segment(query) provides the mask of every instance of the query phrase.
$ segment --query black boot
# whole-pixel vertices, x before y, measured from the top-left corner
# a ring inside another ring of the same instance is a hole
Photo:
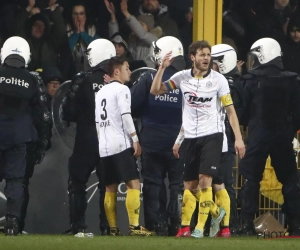
[[[106,235],[110,235],[110,230],[109,226],[100,226],[100,229],[101,235],[105,236]]]
[[[64,230],[63,234],[68,235],[74,235],[78,233],[85,233],[86,226],[83,226],[71,225],[71,227],[65,231]]]
[[[157,236],[168,236],[168,226],[164,223],[160,224],[156,224],[154,228],[154,232],[155,231]]]
[[[19,225],[18,218],[14,217],[6,217],[6,223],[4,229],[5,235],[8,236],[14,236],[18,235],[19,231]]]
[[[300,236],[300,222],[299,218],[296,217],[288,216],[287,219],[288,230],[287,231],[289,234],[289,236]]]
[[[248,218],[246,219],[242,219],[242,225],[240,229],[238,231],[238,235],[243,236],[255,236],[256,234],[255,228],[254,226],[253,219]]]
[[[176,236],[178,232],[178,231],[181,227],[181,224],[180,223],[176,223],[172,222],[174,223],[170,222],[172,223],[168,226],[168,236]]]

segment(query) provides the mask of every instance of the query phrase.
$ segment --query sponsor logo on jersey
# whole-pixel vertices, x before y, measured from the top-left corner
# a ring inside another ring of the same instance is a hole
[[[212,102],[210,101],[214,98],[210,97],[198,97],[196,93],[192,92],[184,92],[184,96],[187,101],[189,104],[190,105],[200,105],[207,102]]]
[[[212,82],[208,81],[206,84],[207,89],[208,88],[211,88],[212,86]]]
[[[29,87],[29,83],[24,81],[25,80],[23,80],[16,78],[13,77],[9,78],[4,77],[0,77],[0,83],[4,83],[9,84],[21,86],[27,88]]]

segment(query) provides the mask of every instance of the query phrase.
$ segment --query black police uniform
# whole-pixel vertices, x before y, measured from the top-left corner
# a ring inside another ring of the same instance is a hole
[[[73,153],[69,159],[69,177],[68,184],[70,213],[71,233],[75,234],[80,231],[83,231],[87,227],[85,223],[85,212],[87,207],[86,192],[86,185],[93,170],[96,168],[96,173],[99,179],[98,187],[100,191],[100,229],[103,235],[107,233],[108,223],[106,217],[104,208],[105,186],[100,177],[100,160],[98,144],[98,140],[95,123],[95,95],[101,88],[105,84],[103,78],[106,71],[108,61],[106,60],[92,69],[92,72],[88,73],[81,72],[73,78],[71,87],[63,107],[64,120],[78,123],[77,124],[75,142]]]
[[[0,161],[1,179],[6,179],[6,184],[4,192],[7,199],[6,228],[5,227],[6,234],[11,235],[19,233],[19,224],[20,212],[23,199],[23,192],[22,181],[25,171],[25,167],[26,143],[36,141],[36,144],[44,151],[47,144],[47,136],[50,126],[50,115],[46,106],[46,98],[44,90],[40,86],[38,77],[35,73],[31,73],[24,68],[25,64],[20,66],[21,57],[14,55],[7,57],[4,63],[0,68]],[[19,62],[14,64],[15,59]]]
[[[250,73],[242,77],[245,79],[245,85],[243,93],[245,100],[244,121],[248,121],[248,141],[246,153],[239,166],[240,173],[246,179],[241,191],[242,206],[241,213],[242,223],[241,234],[254,234],[253,221],[255,214],[258,210],[258,201],[260,184],[268,155],[270,155],[272,165],[276,173],[277,179],[283,184],[282,191],[284,198],[283,212],[287,214],[288,219],[289,231],[291,235],[300,235],[299,221],[300,203],[300,194],[299,181],[293,147],[292,143],[295,131],[299,128],[298,124],[300,112],[300,101],[299,86],[296,80],[297,73],[285,72],[282,65],[281,59],[276,58],[269,63],[249,72]]]
[[[23,179],[24,197],[23,202],[21,207],[20,226],[20,232],[24,231],[25,224],[25,220],[30,197],[29,190],[29,182],[33,175],[36,164],[40,164],[45,156],[45,148],[38,144],[34,142],[27,144],[26,157],[26,167],[25,174]],[[52,97],[47,93],[46,87],[50,80],[56,80],[62,82],[62,76],[58,69],[54,67],[48,67],[43,71],[42,75],[43,79],[37,74],[37,78],[39,86],[44,92],[46,96],[47,100],[46,104],[49,111],[51,112],[51,105]],[[46,150],[48,150],[51,146],[52,129],[53,125],[52,121],[50,118],[51,124],[48,132],[47,141],[47,145]]]
[[[148,72],[141,76],[141,77],[131,89],[132,101],[131,106],[133,114],[137,112],[141,115],[142,121],[142,128],[140,134],[140,141],[142,149],[141,161],[142,165],[144,215],[145,225],[147,229],[154,230],[159,234],[167,231],[168,216],[170,218],[171,226],[169,233],[175,235],[180,225],[181,217],[181,204],[183,189],[183,173],[184,169],[183,160],[183,152],[180,156],[180,160],[174,157],[172,149],[182,124],[182,93],[178,90],[158,96],[151,95],[150,90],[154,76],[153,73]],[[166,208],[161,207],[166,201],[162,203],[161,197],[166,193],[164,181],[168,175],[170,195],[170,199],[167,210],[167,214],[163,215]],[[174,67],[170,66],[164,71],[163,80],[167,80],[178,71]]]
[[[225,121],[225,130],[228,142],[228,151],[222,153],[220,162],[220,166],[218,170],[218,176],[222,183],[224,183],[225,188],[227,191],[230,198],[230,221],[229,226],[232,234],[235,234],[238,227],[237,208],[236,195],[236,191],[233,186],[234,185],[233,170],[233,166],[235,166],[236,160],[236,154],[234,146],[235,141],[235,137],[227,116],[226,114]],[[228,82],[230,88],[230,92],[236,112],[239,121],[240,121],[243,113],[243,89],[240,75],[236,67],[235,69],[228,73],[224,75]],[[220,182],[216,184],[221,184]]]

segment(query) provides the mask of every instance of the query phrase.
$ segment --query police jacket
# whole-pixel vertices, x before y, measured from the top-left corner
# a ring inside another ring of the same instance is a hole
[[[243,88],[242,84],[241,77],[236,67],[233,71],[228,73],[229,74],[224,75],[226,78],[228,82],[230,90],[230,92],[233,102],[234,107],[239,121],[241,120],[243,112]],[[225,130],[228,141],[228,146],[230,151],[235,152],[234,146],[235,138],[234,133],[229,122],[227,115],[226,114],[225,123]]]
[[[155,149],[156,150],[172,149],[182,124],[182,95],[179,89],[177,89],[172,92],[155,96],[149,93],[155,74],[147,72],[135,83],[131,89],[131,106],[133,114],[138,113],[142,119],[142,129],[140,135],[140,141],[143,148]],[[171,76],[178,71],[170,65],[164,72],[162,80],[164,81],[170,79]]]
[[[297,73],[289,72],[284,71],[281,61],[277,61],[276,60],[267,65],[259,67],[260,68],[251,71],[246,75],[242,77],[245,79],[245,86],[243,91],[245,108],[243,118],[244,124],[249,122],[249,126],[256,123],[263,124],[269,124],[271,125],[292,122],[297,126],[300,114],[300,93],[299,86],[297,82]]]
[[[106,75],[108,59],[95,67],[91,69],[91,72],[82,72],[76,75],[72,80],[72,85],[67,96],[64,104],[63,105],[63,114],[64,120],[75,122],[77,123],[77,130],[75,139],[74,152],[86,152],[99,153],[98,146],[98,142],[96,129],[95,122],[95,95],[105,84],[103,79],[104,73]]]
[[[5,62],[0,68],[0,140],[1,144],[15,144],[34,141],[38,140],[39,146],[44,149],[46,148],[50,127],[50,115],[46,105],[47,101],[46,99],[44,83],[38,75],[38,73],[28,71],[23,67],[16,67],[8,66]]]

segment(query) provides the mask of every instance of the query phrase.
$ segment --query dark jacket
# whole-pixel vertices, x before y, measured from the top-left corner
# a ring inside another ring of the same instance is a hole
[[[160,26],[161,27],[163,32],[163,36],[173,36],[179,39],[180,39],[180,37],[178,27],[176,23],[169,17],[168,8],[167,6],[161,4],[159,7],[158,13],[155,15],[154,16],[156,26]],[[138,15],[143,14],[145,14],[145,12],[142,7],[143,6],[140,6]]]
[[[253,123],[253,125],[258,124],[266,124],[274,126],[277,124],[284,124],[294,122],[294,129],[299,129],[298,126],[300,114],[300,88],[297,79],[297,74],[284,71],[280,60],[279,65],[271,64],[262,66],[255,70],[249,71],[249,74],[242,76],[245,80],[245,86],[243,91],[244,99],[244,106],[245,106],[243,118],[244,123],[249,123],[249,129]]]
[[[46,102],[45,89],[43,89],[43,83],[36,73],[31,73],[22,68],[10,67],[5,64],[0,67],[0,75],[1,79],[0,86],[0,138],[1,144],[16,144],[26,142],[30,142],[38,140],[38,143],[42,144],[41,147],[45,149],[47,142],[48,135],[50,127],[50,114],[46,106]]]
[[[296,16],[290,20],[287,30],[287,33],[285,42],[281,45],[282,51],[283,52],[282,59],[284,67],[284,69],[288,71],[295,72],[300,75],[300,67],[299,63],[300,59],[300,42],[297,43],[292,40],[290,36],[290,32],[295,29],[300,30],[300,16]]]
[[[53,23],[51,26],[48,19],[44,14],[35,14],[29,18],[30,14],[26,9],[21,9],[16,19],[15,27],[14,31],[15,35],[20,36],[27,40],[30,46],[31,56],[31,61],[28,66],[28,69],[34,71],[40,68],[42,69],[48,66],[57,66],[59,61],[58,52],[63,45],[63,44],[67,43],[66,29],[63,18],[58,7],[50,13]],[[31,31],[33,23],[37,20],[44,22],[45,26],[45,33],[40,39],[36,39],[31,36]]]
[[[84,153],[85,152],[99,153],[98,146],[98,140],[95,123],[95,96],[98,91],[105,85],[103,77],[107,70],[107,65],[108,61],[106,60],[90,70],[92,71],[88,73],[83,72],[76,75],[72,80],[72,85],[67,97],[65,104],[64,102],[63,111],[64,119],[68,121],[76,122],[77,124],[76,130],[77,130],[75,139],[74,152]]]
[[[140,139],[142,147],[154,150],[161,150],[172,149],[182,124],[182,95],[179,89],[174,90],[173,93],[168,93],[156,96],[150,94],[150,91],[153,79],[155,75],[153,73],[147,72],[137,81],[131,89],[131,105],[132,113],[138,113],[142,120],[142,129],[140,133]],[[163,76],[164,81],[168,80],[171,76],[177,72],[177,70],[171,66],[166,69]]]

